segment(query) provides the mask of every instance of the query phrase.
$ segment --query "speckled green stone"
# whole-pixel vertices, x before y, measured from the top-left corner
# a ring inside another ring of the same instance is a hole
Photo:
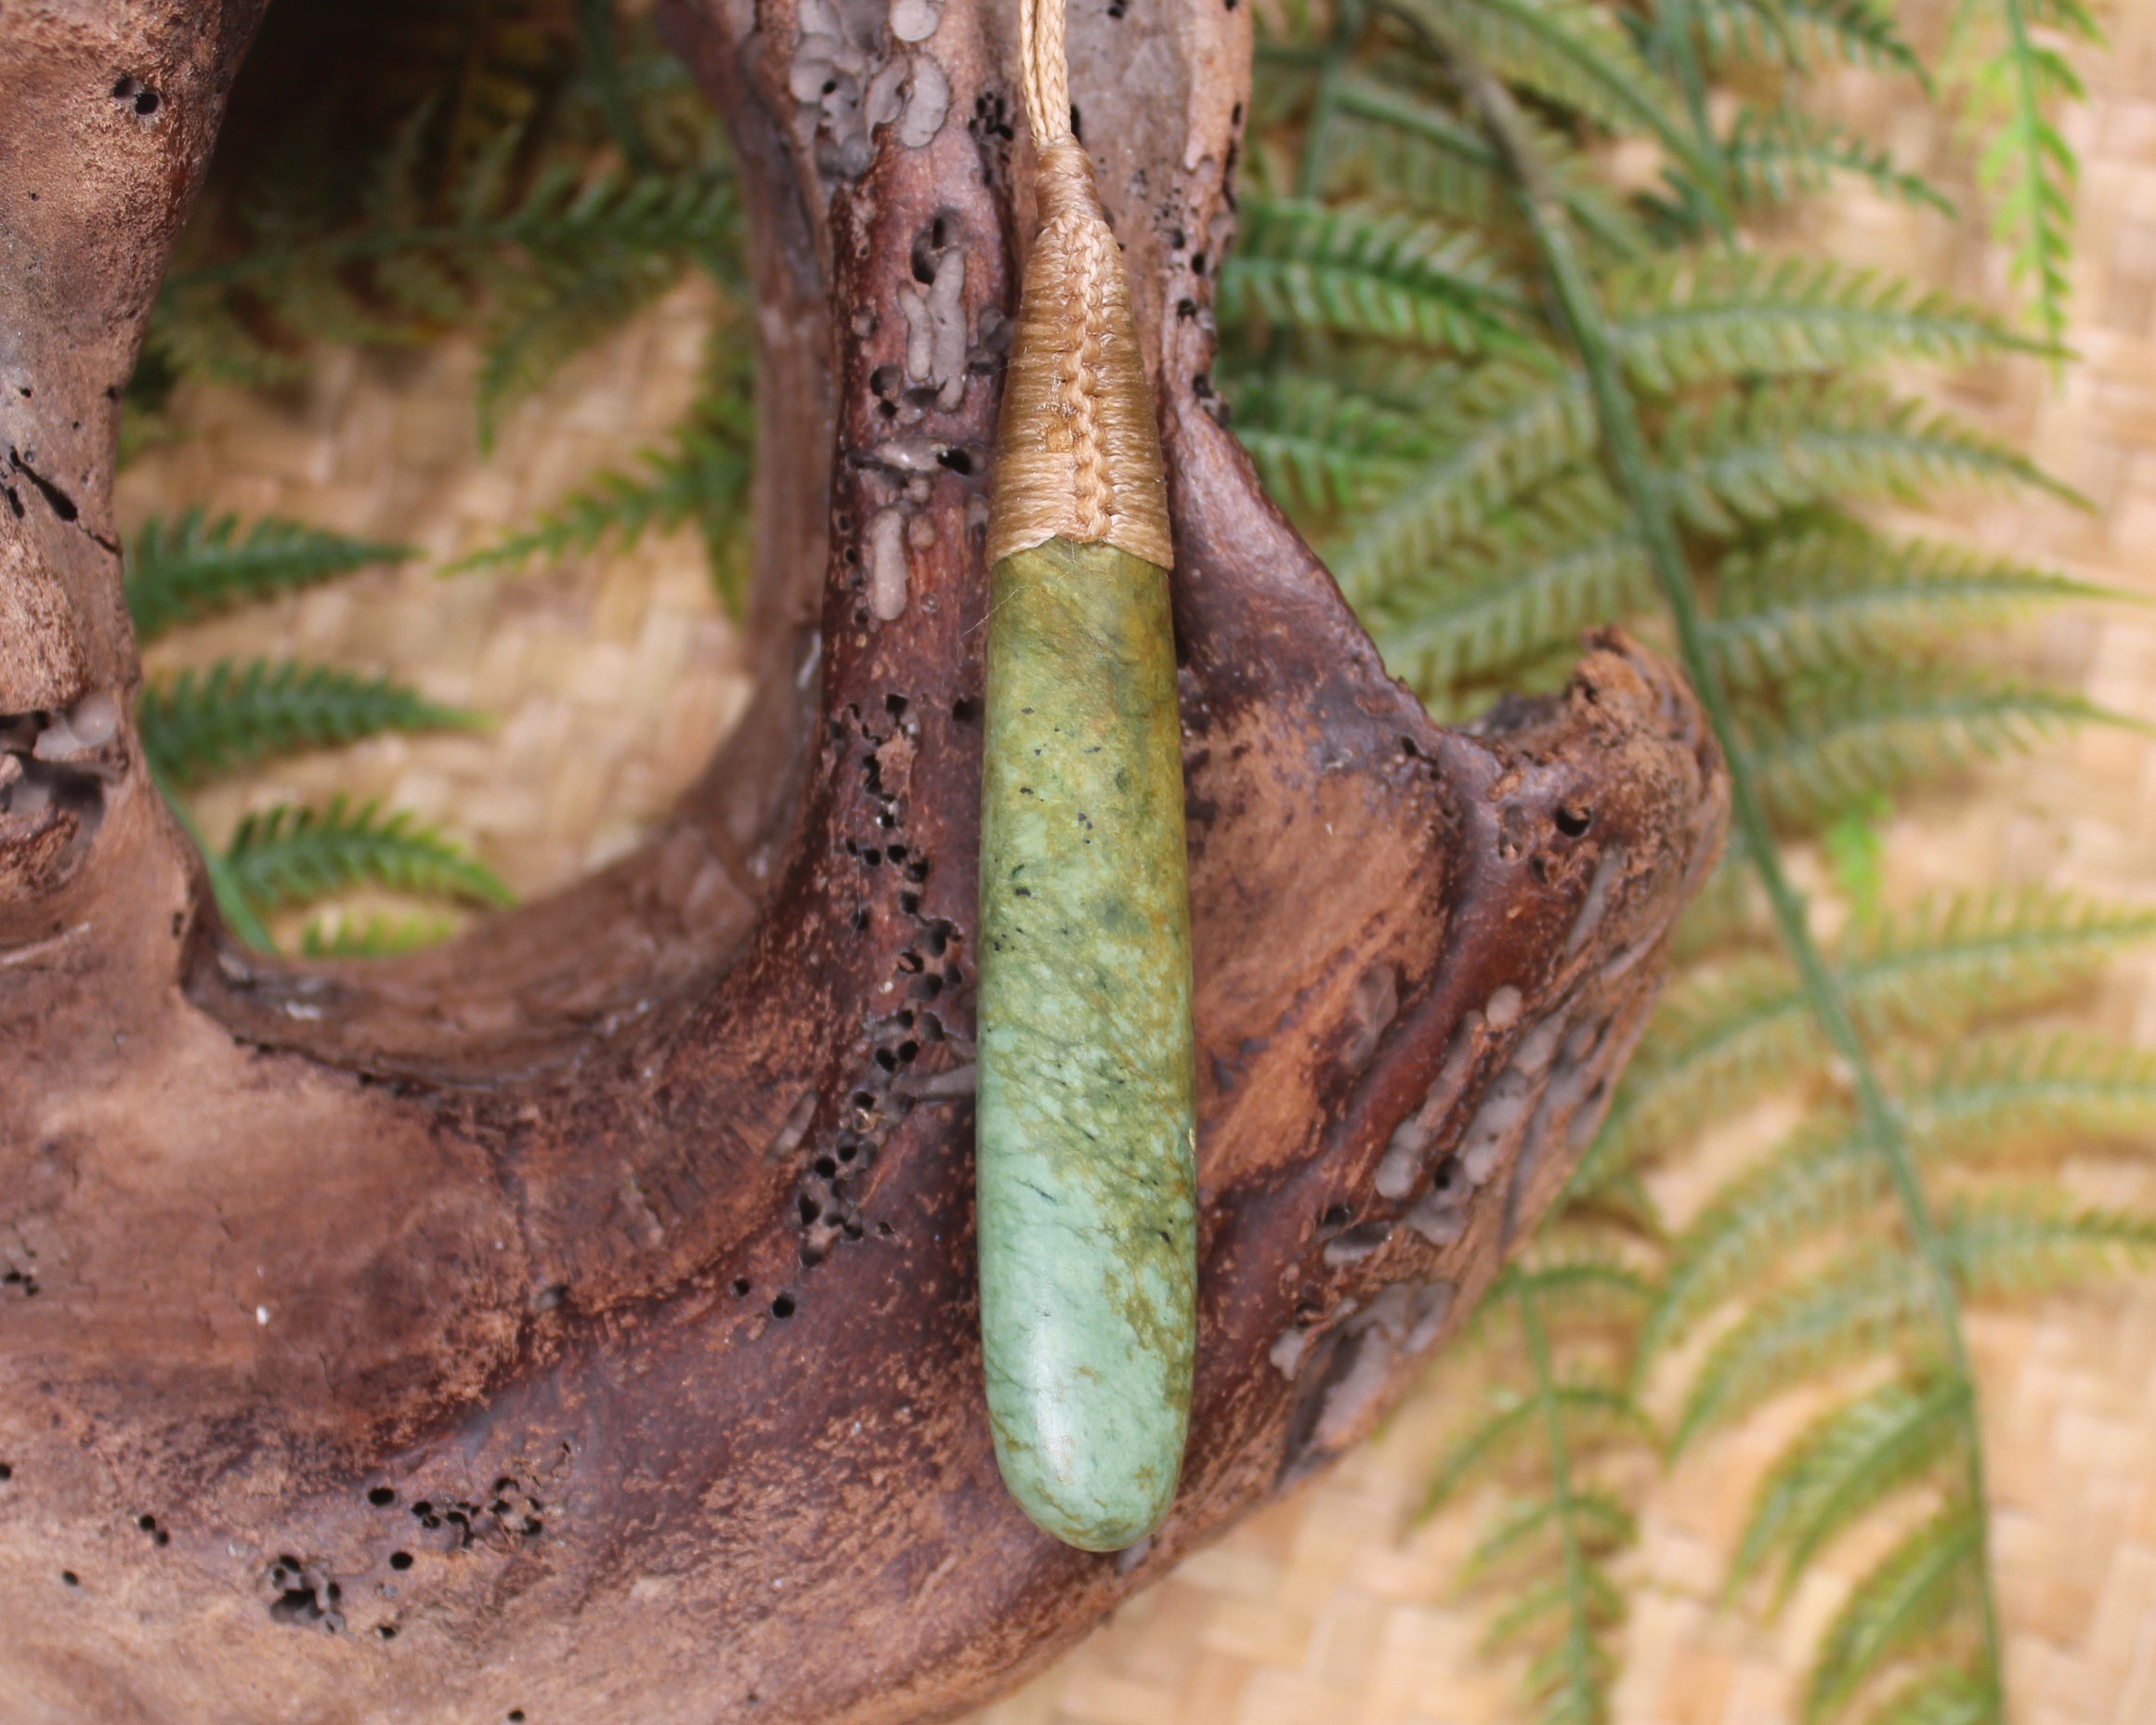
[[[1187,1431],[1195,1344],[1196,1273],[1190,939],[1175,662],[1166,573],[1113,547],[1052,541],[995,566],[987,647],[987,728],[981,854],[977,1159],[982,1321],[988,1404],[1002,1478],[1033,1522],[1058,1538],[1087,1550],[1120,1550],[1156,1527],[1174,1496]]]

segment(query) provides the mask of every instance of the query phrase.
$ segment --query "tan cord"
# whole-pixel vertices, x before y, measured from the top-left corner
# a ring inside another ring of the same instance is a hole
[[[1006,379],[987,548],[990,563],[1055,537],[1079,543],[1107,542],[1165,568],[1173,567],[1162,459],[1119,249],[1105,221],[1090,158],[1070,133],[1064,0],[1021,0],[1021,91],[1039,152],[1035,188],[1040,225],[1026,271],[1018,326]]]

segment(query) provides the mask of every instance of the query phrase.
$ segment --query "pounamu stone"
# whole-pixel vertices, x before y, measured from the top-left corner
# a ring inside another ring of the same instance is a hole
[[[1158,1525],[1174,1495],[1189,1418],[1196,1323],[1196,1191],[1190,935],[1176,673],[1167,573],[1127,552],[1056,540],[1001,560],[991,573],[981,851],[977,1175],[982,1324],[988,1406],[1002,1479],[1033,1522],[1070,1545],[1102,1552],[1129,1547]]]

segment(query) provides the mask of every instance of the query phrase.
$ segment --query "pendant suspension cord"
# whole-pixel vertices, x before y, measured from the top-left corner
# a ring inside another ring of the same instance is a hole
[[[1020,0],[1020,91],[1039,155],[1035,187],[1040,226],[1028,264],[999,435],[999,466],[987,542],[990,562],[1054,539],[1117,546],[1163,568],[1172,568],[1163,464],[1120,251],[1104,217],[1091,159],[1072,133],[1064,0]]]
[[[1021,0],[1022,96],[1038,147],[1045,152],[1051,145],[1072,141],[1065,31],[1067,0]]]

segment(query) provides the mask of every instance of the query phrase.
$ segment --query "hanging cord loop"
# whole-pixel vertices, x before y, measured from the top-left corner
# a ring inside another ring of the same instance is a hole
[[[1021,87],[1038,153],[1036,193],[1040,226],[1028,261],[1002,408],[987,550],[990,563],[1058,537],[1076,543],[1107,542],[1164,568],[1173,567],[1162,458],[1119,248],[1105,220],[1090,157],[1071,134],[1064,0],[1021,0]]]

